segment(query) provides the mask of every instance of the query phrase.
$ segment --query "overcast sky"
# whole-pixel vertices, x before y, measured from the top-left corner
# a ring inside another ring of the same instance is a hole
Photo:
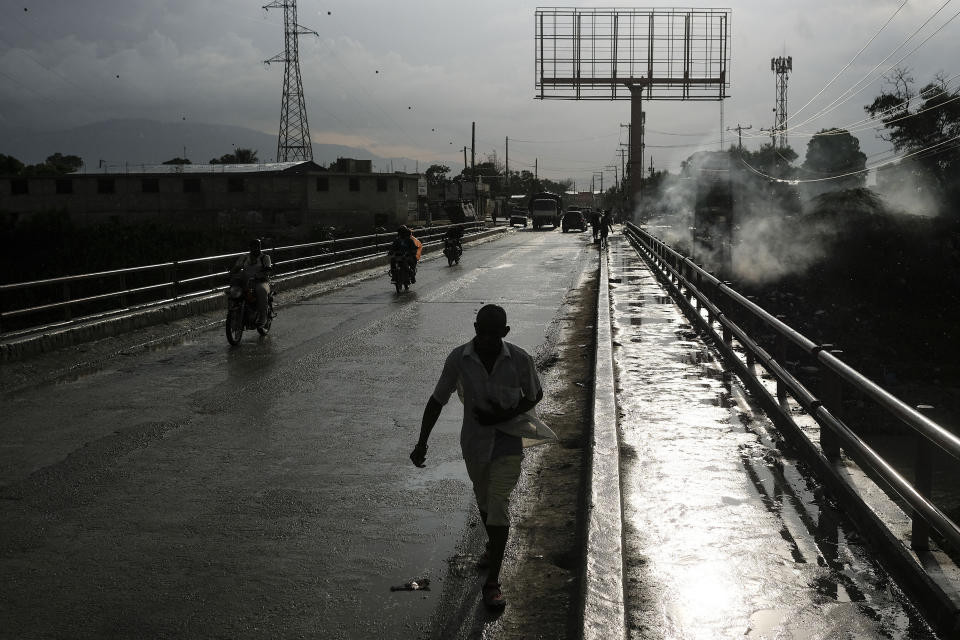
[[[594,172],[621,162],[617,150],[627,133],[619,125],[630,121],[629,102],[543,101],[534,99],[534,12],[538,4],[521,0],[298,0],[299,22],[320,35],[301,37],[300,56],[312,141],[364,147],[381,156],[405,156],[419,160],[421,170],[435,162],[462,169],[464,144],[469,146],[471,121],[477,121],[477,161],[494,152],[502,161],[506,136],[510,138],[510,169],[531,168],[537,158],[541,177],[576,179],[578,188],[586,188]],[[283,51],[283,11],[261,9],[266,0],[0,0],[0,126],[53,130],[114,118],[146,118],[170,122],[186,120],[243,126],[275,134],[279,125],[283,64],[264,66],[263,61]],[[757,130],[772,126],[776,84],[769,59],[785,54],[794,58],[788,93],[791,117],[860,52],[902,5],[902,9],[855,61],[790,125],[815,114],[865,77],[864,90],[828,113],[797,128],[789,142],[803,158],[809,133],[830,127],[846,127],[865,119],[863,108],[884,86],[880,74],[941,27],[941,31],[903,61],[921,87],[937,73],[957,74],[960,0],[866,0],[741,0],[721,3],[699,2],[696,6],[732,9],[731,97],[723,102],[723,127],[753,125],[744,135],[744,146],[755,148],[768,139]],[[720,102],[648,102],[647,107],[647,155],[658,169],[678,170],[681,161],[700,148],[717,149],[722,139]],[[866,154],[879,154],[888,148],[871,128],[856,133]],[[940,13],[886,62],[881,62],[939,9]],[[571,6],[612,6],[609,0],[597,3],[586,1]],[[724,145],[736,142],[735,133],[724,132]]]

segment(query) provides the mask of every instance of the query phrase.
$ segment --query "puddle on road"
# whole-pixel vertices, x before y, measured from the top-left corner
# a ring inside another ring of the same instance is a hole
[[[700,339],[656,281],[624,244],[613,242],[610,253],[611,274],[623,281],[610,291],[616,348],[617,390],[620,427],[629,637],[646,640],[673,638],[785,638],[817,640],[840,637],[928,640],[935,638],[918,615],[889,588],[889,578],[878,569],[813,482],[807,480],[792,457],[778,449],[779,437],[735,380]]]

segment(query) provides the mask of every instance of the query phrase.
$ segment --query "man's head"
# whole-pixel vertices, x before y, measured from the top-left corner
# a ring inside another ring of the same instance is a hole
[[[249,250],[251,255],[256,256],[260,254],[262,246],[260,238],[255,238],[250,241],[249,246]]]
[[[397,235],[400,237],[408,237],[411,235],[411,231],[406,225],[401,225],[397,230]]]
[[[474,325],[476,336],[474,340],[476,349],[483,355],[494,355],[502,349],[502,340],[509,332],[510,328],[507,324],[507,318],[505,310],[498,305],[487,304],[478,311]]]

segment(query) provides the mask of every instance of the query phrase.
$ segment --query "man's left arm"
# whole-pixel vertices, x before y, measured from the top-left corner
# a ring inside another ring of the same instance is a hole
[[[484,426],[491,426],[505,422],[521,414],[525,413],[536,406],[543,399],[543,393],[541,388],[533,398],[521,397],[518,403],[514,408],[506,409],[501,408],[489,411],[481,409],[474,409],[479,423]]]
[[[478,421],[482,426],[490,426],[507,421],[535,407],[543,399],[543,391],[538,377],[533,359],[527,354],[525,371],[521,373],[521,383],[522,395],[515,407],[511,408],[496,408],[490,411],[479,409],[475,410]]]

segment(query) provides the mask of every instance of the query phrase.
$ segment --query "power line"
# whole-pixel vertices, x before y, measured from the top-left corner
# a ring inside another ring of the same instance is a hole
[[[599,136],[565,140],[524,140],[511,138],[511,141],[522,143],[537,144],[563,144],[597,140],[609,138],[619,135],[619,131],[616,133]]]
[[[904,0],[897,9],[884,24],[841,70],[825,85],[804,105],[793,114],[793,118],[797,116],[829,87],[842,73],[848,69],[859,56],[880,34],[893,19],[899,14],[903,7],[907,4],[908,0]]]
[[[742,156],[740,158],[741,162],[755,174],[776,182],[794,185],[835,180],[868,172],[893,163],[913,157],[955,141],[960,141],[960,134],[953,137],[912,152],[890,159],[862,169],[828,177],[801,180],[799,179],[787,179],[771,176],[757,169],[744,160]],[[944,151],[949,150],[949,148],[941,150]]]
[[[953,0],[947,0],[936,12],[894,50],[872,68],[867,74],[829,104],[812,116],[791,128],[797,128],[831,112],[857,95],[867,88],[870,76],[885,62],[891,57],[931,21],[941,11]],[[960,15],[960,11],[958,11],[912,50],[903,56],[880,74],[882,76],[898,66],[901,62],[921,48]],[[866,83],[858,89],[862,83]]]

